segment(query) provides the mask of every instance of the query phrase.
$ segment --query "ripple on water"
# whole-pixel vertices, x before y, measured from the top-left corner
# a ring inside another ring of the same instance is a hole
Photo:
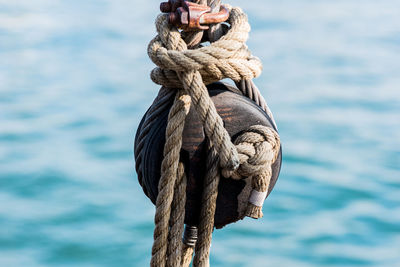
[[[149,80],[149,72],[155,66],[147,59],[146,46],[155,33],[154,23],[158,3],[139,4],[137,0],[69,1],[0,1],[0,204],[0,266],[146,266],[150,261],[154,222],[154,207],[144,195],[134,173],[133,150],[134,131],[159,88]],[[400,262],[400,155],[399,32],[398,5],[396,0],[374,1],[279,1],[254,0],[250,5],[238,0],[230,0],[231,5],[240,5],[248,12],[252,28],[248,45],[264,63],[264,72],[256,82],[273,111],[279,128],[284,151],[281,176],[263,209],[264,217],[260,220],[246,219],[214,232],[211,259],[212,266],[294,266],[299,267],[322,266],[399,266]]]

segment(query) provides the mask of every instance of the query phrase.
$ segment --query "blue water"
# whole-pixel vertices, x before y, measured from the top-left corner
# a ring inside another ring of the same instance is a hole
[[[158,86],[151,83],[148,72],[154,67],[146,55],[147,42],[154,36],[154,23],[159,1],[117,0],[79,1],[41,0],[19,1],[0,0],[0,266],[147,266],[151,252],[154,208],[137,183],[133,159],[133,136],[139,121],[158,90]],[[264,72],[256,81],[274,113],[284,147],[284,160],[280,179],[263,209],[265,217],[257,221],[248,219],[215,232],[212,247],[211,266],[389,266],[400,266],[400,3],[396,0],[349,0],[325,1],[321,0],[247,1],[234,0],[230,4],[241,5],[249,15],[253,30],[248,43],[254,54],[264,61]]]

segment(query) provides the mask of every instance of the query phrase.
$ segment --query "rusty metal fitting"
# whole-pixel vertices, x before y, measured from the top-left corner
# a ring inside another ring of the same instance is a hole
[[[178,0],[170,0],[167,2],[163,2],[160,6],[160,10],[165,13],[169,13],[169,23],[181,28],[186,31],[197,30],[207,30],[209,27],[205,25],[223,22],[227,20],[229,16],[229,12],[227,8],[221,5],[219,13],[208,13],[212,10],[210,7],[193,3],[188,1]]]
[[[202,24],[215,24],[219,23],[224,22],[229,18],[229,11],[225,6],[221,5],[218,13],[206,13],[202,16],[200,18],[199,23]]]

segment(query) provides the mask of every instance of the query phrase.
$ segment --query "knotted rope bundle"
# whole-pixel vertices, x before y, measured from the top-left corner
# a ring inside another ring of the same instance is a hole
[[[234,143],[239,154],[240,164],[239,168],[232,173],[222,173],[226,177],[230,177],[234,179],[241,179],[252,176],[252,187],[253,189],[245,215],[256,219],[262,217],[262,205],[267,195],[272,172],[271,166],[275,161],[278,155],[280,147],[280,140],[278,134],[273,130],[264,126],[258,125],[254,125],[236,139]]]
[[[231,13],[227,22],[230,26],[223,36],[208,46],[196,46],[192,49],[188,49],[188,45],[182,37],[182,33],[175,27],[169,24],[165,14],[159,15],[156,20],[156,27],[158,34],[150,43],[148,47],[149,58],[158,66],[152,71],[151,77],[154,82],[169,88],[177,88],[174,103],[169,112],[161,171],[156,204],[154,239],[152,253],[151,266],[189,266],[192,256],[192,248],[181,241],[184,222],[186,195],[186,178],[184,168],[179,156],[182,145],[182,135],[186,117],[192,104],[198,114],[209,142],[207,160],[207,170],[204,186],[198,231],[198,240],[195,246],[194,266],[208,266],[209,251],[214,223],[214,218],[220,173],[226,178],[240,179],[252,177],[252,192],[245,215],[255,218],[262,217],[262,205],[267,193],[272,173],[271,166],[279,154],[280,142],[278,134],[271,128],[259,125],[253,126],[241,135],[232,143],[230,136],[224,127],[222,119],[218,114],[205,85],[228,77],[237,83],[250,80],[261,73],[262,65],[259,59],[252,55],[245,44],[250,28],[246,16],[240,8],[233,8],[226,5]],[[248,93],[255,91],[256,102],[266,111],[265,102],[254,86],[247,86]],[[147,133],[151,121],[144,125]],[[134,154],[141,155],[140,150]],[[223,32],[222,26],[218,31]],[[154,117],[151,113],[150,118]]]
[[[165,14],[160,15],[156,20],[156,26],[158,34],[150,43],[148,49],[148,53],[151,60],[160,68],[155,68],[151,74],[151,79],[156,83],[167,87],[176,88],[180,88],[184,86],[183,81],[179,79],[177,73],[191,71],[199,71],[204,83],[209,84],[227,78],[231,79],[238,82],[243,79],[249,80],[258,76],[261,74],[262,64],[260,60],[252,55],[245,44],[247,40],[250,29],[246,16],[240,8],[235,8],[225,5],[230,11],[230,15],[228,21],[230,28],[219,40],[212,43],[208,46],[188,50],[185,41],[181,38],[181,34],[176,27],[168,24],[168,20]]]

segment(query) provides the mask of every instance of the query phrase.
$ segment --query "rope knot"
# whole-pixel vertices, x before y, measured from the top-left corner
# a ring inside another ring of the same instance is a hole
[[[252,55],[245,43],[247,41],[250,28],[247,17],[241,9],[224,5],[229,11],[227,31],[222,37],[206,46],[196,45],[194,49],[188,49],[194,46],[191,42],[186,43],[181,32],[174,26],[168,23],[168,16],[164,14],[158,16],[156,22],[157,35],[148,45],[148,55],[157,66],[151,73],[151,78],[155,83],[171,88],[178,88],[174,103],[169,112],[159,188],[156,204],[155,227],[151,266],[178,266],[182,257],[182,226],[184,222],[186,178],[183,165],[180,161],[179,155],[182,145],[182,134],[186,117],[191,103],[201,120],[205,133],[209,140],[210,146],[207,165],[208,167],[203,198],[204,205],[201,210],[202,216],[199,227],[199,242],[196,246],[196,252],[194,261],[196,266],[204,266],[208,258],[212,232],[214,225],[214,218],[220,173],[219,166],[227,176],[237,179],[249,176],[253,177],[253,192],[266,192],[271,178],[271,164],[276,159],[279,149],[279,138],[275,130],[262,126],[253,126],[233,143],[222,119],[219,115],[205,85],[228,78],[236,82],[252,79],[260,75],[262,68],[261,61]],[[260,216],[259,197],[248,200],[256,206],[255,212],[248,210],[248,216],[255,217]]]
[[[259,125],[255,125],[250,127],[247,131],[237,137],[234,142],[239,156],[240,166],[234,171],[230,171],[225,169],[221,172],[225,178],[241,179],[252,176],[260,175],[264,173],[266,168],[272,164],[277,158],[280,147],[280,141],[278,133],[270,128]]]
[[[199,71],[204,83],[209,84],[227,78],[237,81],[244,79],[249,80],[260,75],[262,70],[262,65],[260,60],[252,55],[245,43],[247,41],[250,28],[247,17],[240,8],[236,8],[226,5],[229,12],[228,22],[230,26],[226,33],[218,40],[207,46],[200,46],[195,49],[188,49],[187,45],[182,37],[182,33],[174,26],[168,23],[168,16],[164,14],[158,16],[156,22],[156,27],[158,34],[150,43],[148,47],[148,54],[151,59],[158,67],[151,72],[151,79],[156,83],[167,87],[178,88],[182,88],[183,85],[178,76],[178,72]]]
[[[270,182],[272,175],[272,165],[278,157],[280,149],[280,138],[276,131],[271,128],[260,125],[254,125],[236,139],[234,143],[238,152],[240,162],[240,166],[235,171],[231,171],[226,169],[222,170],[222,175],[227,178],[238,179],[244,179],[250,177],[252,185],[252,190],[248,202],[247,208],[244,215],[256,219],[263,217],[262,208],[264,201],[267,196]]]

